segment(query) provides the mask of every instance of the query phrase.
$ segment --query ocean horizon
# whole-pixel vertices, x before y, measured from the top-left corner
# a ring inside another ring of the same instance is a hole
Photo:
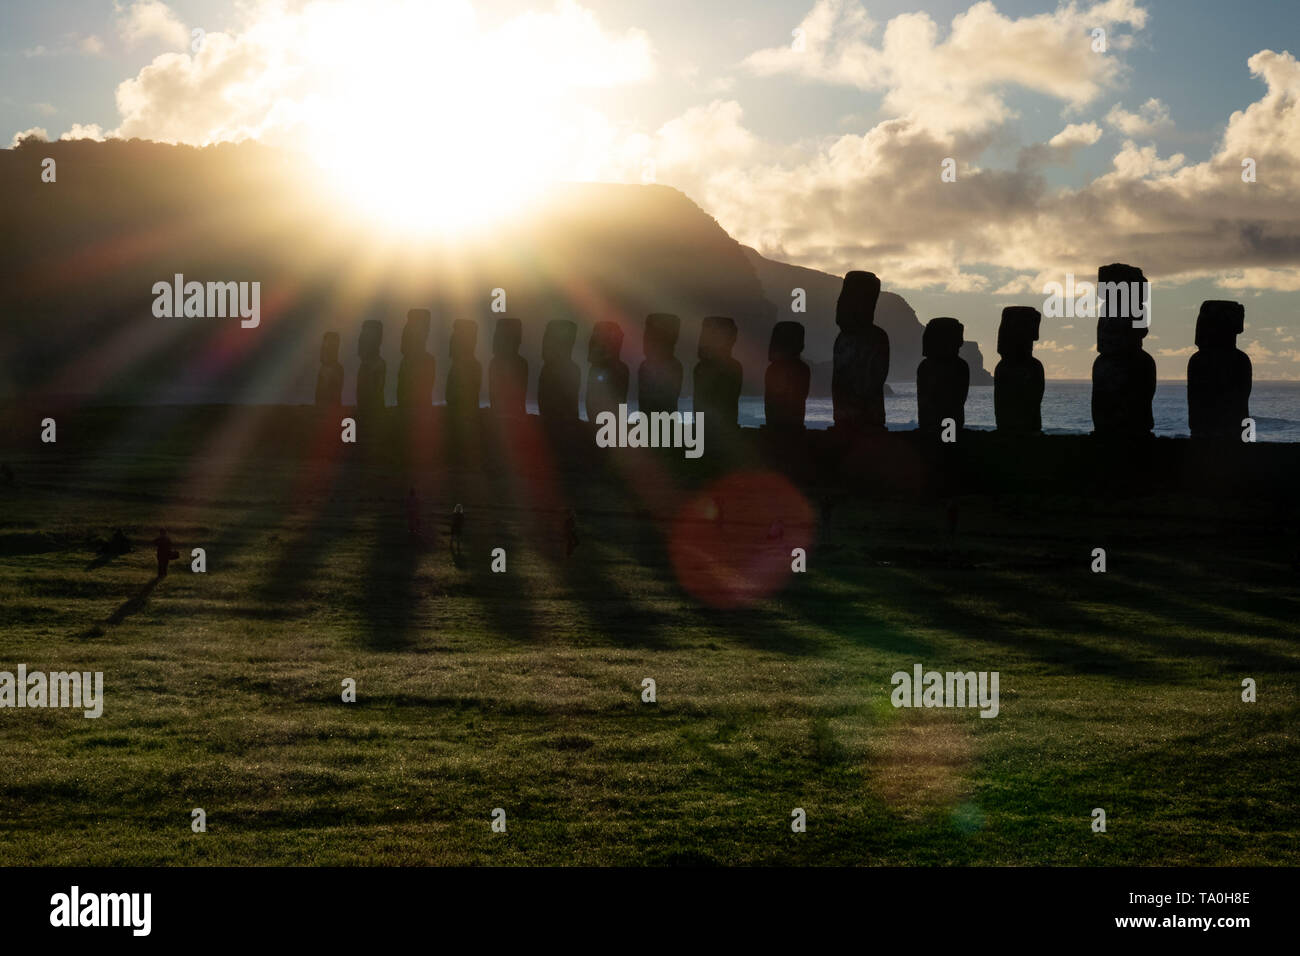
[[[1255,422],[1258,442],[1300,442],[1300,381],[1255,382],[1248,407]],[[1045,434],[1089,434],[1093,429],[1091,418],[1091,382],[1086,380],[1047,380],[1042,406],[1043,429]],[[1154,433],[1161,437],[1188,437],[1186,382],[1177,380],[1159,381],[1153,403]],[[885,396],[886,424],[890,431],[904,431],[917,428],[915,383],[889,383],[893,394]],[[994,430],[993,386],[971,386],[966,403],[966,428],[980,430]],[[834,418],[831,398],[810,398],[806,404],[805,425],[811,429],[828,429]],[[761,395],[742,395],[739,407],[739,423],[747,428],[764,425],[764,403]],[[692,411],[692,400],[684,397],[679,404],[680,411]],[[528,411],[537,413],[536,401],[528,401]],[[629,400],[629,409],[636,409],[635,401]]]

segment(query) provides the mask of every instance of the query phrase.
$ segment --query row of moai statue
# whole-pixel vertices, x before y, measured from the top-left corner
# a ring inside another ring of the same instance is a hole
[[[1091,404],[1095,434],[1105,437],[1142,437],[1152,435],[1156,369],[1153,358],[1141,348],[1149,327],[1145,279],[1139,268],[1117,263],[1099,268],[1098,289],[1124,285],[1133,295],[1101,298]],[[1250,358],[1236,347],[1236,337],[1244,331],[1244,307],[1232,301],[1207,300],[1200,306],[1195,335],[1197,350],[1189,360],[1187,374],[1189,426],[1193,438],[1236,440],[1241,436],[1253,380]],[[837,304],[832,389],[835,426],[851,429],[884,429],[884,387],[889,369],[889,336],[873,322],[881,284],[873,273],[851,272],[845,277]],[[997,431],[1014,435],[1036,435],[1042,432],[1041,405],[1045,387],[1044,367],[1031,353],[1040,331],[1041,313],[1032,307],[1014,306],[1003,309],[996,342],[1000,360],[994,371],[994,402]],[[922,359],[916,372],[918,427],[924,434],[940,434],[947,419],[959,430],[964,424],[964,406],[969,387],[969,368],[959,354],[965,332],[961,323],[952,317],[933,318],[923,330]],[[789,399],[792,389],[807,396],[807,367],[792,354],[802,373],[792,363],[790,345],[802,346],[802,327],[785,321],[774,330],[767,386],[767,422],[789,426],[802,423],[802,402]],[[1116,314],[1105,314],[1112,304]]]
[[[833,415],[837,430],[885,430],[884,388],[889,371],[889,336],[874,321],[882,284],[873,273],[856,271],[846,274],[837,304],[832,383]],[[1240,303],[1210,300],[1201,304],[1187,378],[1190,429],[1194,438],[1236,439],[1247,415],[1252,373],[1250,359],[1234,344],[1244,328],[1244,309]],[[1156,374],[1154,359],[1141,348],[1148,330],[1141,296],[1117,301],[1116,314],[1099,316],[1091,402],[1095,434],[1116,437],[1151,435]],[[1033,307],[1014,306],[1003,309],[997,337],[998,363],[994,372],[994,406],[997,431],[1014,435],[1039,435],[1046,375],[1032,348],[1040,333],[1041,313]],[[965,329],[955,317],[930,319],[923,331],[922,358],[916,373],[919,430],[939,434],[949,420],[962,429],[970,374],[959,354]],[[694,408],[719,426],[737,426],[743,369],[731,353],[738,338],[735,321],[714,315],[703,320],[694,375]],[[806,332],[801,322],[780,321],[773,328],[764,383],[765,425],[778,432],[803,429],[812,371],[802,359]],[[638,407],[644,412],[677,411],[684,371],[675,353],[682,323],[677,315],[657,313],[647,316],[637,384]],[[582,372],[572,358],[578,326],[569,320],[552,320],[544,330],[537,410],[546,419],[577,420]],[[589,376],[585,407],[588,421],[627,402],[631,370],[620,358],[625,334],[616,322],[602,321],[594,325],[588,344]],[[524,416],[529,364],[519,353],[523,330],[519,318],[497,319],[488,374],[489,405],[496,413]],[[397,390],[398,407],[428,407],[432,400],[436,363],[426,346],[431,324],[430,310],[412,309],[403,331]],[[478,323],[460,318],[452,326],[446,403],[453,415],[478,412],[483,369],[476,357]],[[364,321],[358,343],[357,407],[361,413],[383,407],[387,367],[380,353],[384,326],[377,319]],[[315,403],[327,406],[341,405],[343,380],[338,333],[325,333]],[[1140,289],[1146,280],[1138,268],[1114,263],[1099,269],[1098,283],[1126,283]]]
[[[703,319],[694,378],[694,409],[705,413],[711,424],[737,426],[743,369],[731,354],[739,334],[733,318],[714,316]],[[683,382],[683,365],[675,356],[681,322],[677,315],[658,313],[647,316],[644,334],[644,359],[638,370],[638,407],[646,412],[677,410]],[[554,420],[577,420],[582,371],[572,357],[578,325],[570,320],[551,320],[544,329],[537,401],[540,416]],[[625,333],[615,321],[596,322],[588,344],[589,379],[585,405],[588,421],[627,402],[630,383],[630,367],[620,359]],[[510,416],[524,416],[529,364],[520,354],[523,331],[520,319],[502,316],[496,323],[488,375],[489,406],[494,412]],[[430,310],[411,309],[403,333],[397,381],[397,406],[415,408],[431,405],[437,362],[426,346],[431,323]],[[478,412],[483,368],[475,356],[478,326],[473,320],[457,319],[452,326],[446,404],[452,414],[465,415]],[[387,366],[380,354],[384,326],[377,320],[365,320],[358,339],[357,408],[361,414],[384,407]],[[336,331],[323,336],[315,399],[317,406],[332,407],[342,405],[343,369],[338,357],[340,340]]]

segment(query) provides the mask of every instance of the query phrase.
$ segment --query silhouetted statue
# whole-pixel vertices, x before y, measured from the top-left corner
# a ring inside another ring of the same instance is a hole
[[[1201,304],[1195,331],[1196,352],[1189,359],[1187,372],[1188,415],[1192,438],[1220,440],[1240,440],[1243,428],[1242,421],[1249,416],[1248,401],[1252,386],[1252,364],[1246,353],[1236,348],[1236,336],[1244,331],[1244,306],[1236,301],[1208,300]]]
[[[607,411],[617,414],[618,405],[626,403],[629,389],[630,371],[628,365],[620,359],[624,336],[623,329],[614,321],[602,321],[595,324],[589,341],[588,360],[590,365],[585,403],[588,421],[593,423],[600,412]]]
[[[918,424],[922,432],[938,435],[942,432],[944,419],[953,419],[958,432],[964,427],[964,408],[969,386],[969,366],[958,354],[963,341],[964,328],[956,318],[941,317],[930,320],[923,331],[922,350],[923,358],[917,369]]]
[[[853,429],[874,428],[883,429],[885,424],[884,387],[889,368],[889,341],[887,333],[874,324],[874,313],[881,287],[879,279],[872,273],[852,270],[844,278],[836,309],[836,322],[840,330],[835,342],[832,378],[833,415],[835,426]]]
[[[1151,356],[1142,350],[1142,340],[1147,334],[1144,307],[1145,279],[1140,269],[1122,264],[1111,264],[1100,268],[1098,276],[1098,356],[1093,365],[1091,407],[1095,434],[1100,436],[1127,437],[1150,436],[1153,426],[1152,403],[1156,386],[1156,366]],[[1135,320],[1144,323],[1136,328],[1132,327]],[[1115,294],[1108,294],[1108,285]]]
[[[638,369],[638,409],[643,412],[677,412],[683,377],[683,367],[674,354],[680,330],[680,318],[674,314],[655,313],[647,316],[644,330],[643,349],[645,357]]]
[[[580,368],[572,358],[572,352],[576,342],[577,326],[573,321],[556,319],[548,322],[543,335],[543,363],[539,376],[537,400],[539,415],[545,419],[572,421],[578,419],[578,405],[581,382]]]
[[[358,412],[365,412],[385,408],[386,363],[380,355],[383,333],[382,321],[370,319],[363,322],[358,342],[358,351],[360,358],[356,387],[356,403]]]
[[[475,355],[477,340],[478,322],[467,319],[456,319],[453,324],[449,348],[451,360],[447,379],[446,402],[448,410],[454,416],[473,416],[478,412],[482,381],[482,367]]]
[[[316,381],[315,396],[315,406],[332,408],[341,406],[344,370],[338,359],[340,344],[340,338],[337,332],[330,331],[323,334],[320,352],[320,367]]]
[[[427,350],[426,346],[431,322],[431,311],[426,309],[410,309],[402,335],[401,350],[402,358],[399,366],[397,382],[397,403],[399,407],[425,409],[431,407],[436,369],[436,360]]]
[[[743,369],[740,362],[731,356],[738,336],[737,326],[732,318],[721,316],[710,316],[703,319],[698,347],[699,361],[694,370],[693,379],[694,396],[693,407],[696,412],[703,412],[710,427],[716,430],[720,426],[728,428],[738,428],[738,406],[743,383]]]
[[[764,401],[765,423],[768,428],[789,429],[803,429],[807,398],[810,390],[811,369],[801,358],[805,340],[805,328],[800,322],[786,320],[776,323],[772,331],[769,347],[769,362],[764,381]]]
[[[499,414],[521,417],[526,414],[526,397],[528,382],[528,363],[519,353],[522,340],[522,325],[518,318],[502,317],[497,320],[493,338],[493,357],[489,364],[489,399],[492,410]]]
[[[1000,433],[1041,435],[1041,404],[1045,388],[1044,366],[1032,355],[1034,341],[1039,337],[1041,314],[1034,307],[1013,307],[1003,308],[997,339],[997,350],[1001,358],[994,370],[994,399],[996,426]]]

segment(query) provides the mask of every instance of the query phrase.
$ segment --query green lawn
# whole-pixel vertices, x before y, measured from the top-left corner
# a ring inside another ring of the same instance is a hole
[[[359,457],[335,464],[260,453],[218,434],[203,453],[69,444],[8,455],[17,483],[0,489],[0,669],[103,671],[106,701],[100,720],[65,710],[0,710],[0,858],[7,864],[1300,864],[1300,583],[1265,505],[1137,498],[1110,504],[1058,496],[963,499],[958,537],[950,542],[939,503],[842,499],[813,533],[808,570],[753,606],[714,610],[678,582],[665,538],[675,472],[558,473],[552,482],[521,470],[407,469]],[[999,671],[1002,711],[893,709],[889,676],[918,662],[928,669]],[[430,519],[462,501],[468,514],[465,567],[450,561],[443,524],[429,549],[408,544],[402,498],[415,481]],[[182,550],[205,547],[209,572],[194,575],[183,561],[155,588],[149,539],[165,524]],[[728,511],[720,537],[748,541],[773,518],[754,503]],[[137,546],[129,555],[98,562],[86,540],[124,526]],[[583,543],[568,561],[559,550],[557,507],[575,506]],[[1090,550],[1107,546],[1109,573],[1089,573]],[[490,549],[507,549],[508,572],[490,573]],[[1258,681],[1258,703],[1241,702],[1241,678]],[[790,832],[792,808],[807,810],[807,833]],[[208,833],[190,832],[194,807],[207,811]],[[341,702],[342,680],[357,680],[359,701]],[[1092,808],[1106,809],[1107,833],[1092,833]],[[641,702],[643,678],[656,680],[658,703]],[[507,811],[506,833],[490,829],[495,807]]]

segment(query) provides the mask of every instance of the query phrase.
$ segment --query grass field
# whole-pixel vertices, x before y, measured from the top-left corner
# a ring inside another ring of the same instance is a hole
[[[217,441],[202,454],[158,446],[85,451],[61,438],[59,447],[10,455],[16,483],[0,489],[0,669],[103,671],[106,706],[97,721],[70,710],[0,710],[0,858],[7,864],[1300,864],[1300,580],[1276,539],[1277,517],[1261,504],[1135,498],[1113,504],[1052,495],[962,499],[959,532],[951,541],[939,503],[837,499],[831,520],[788,533],[810,537],[808,569],[748,606],[710,608],[678,577],[667,538],[678,533],[660,475],[560,473],[544,483],[512,471],[394,469],[384,464],[300,462]],[[929,669],[999,671],[1002,710],[994,720],[960,709],[894,709],[889,677],[919,663]],[[772,518],[760,500],[729,509],[709,540],[735,550],[771,548],[769,567],[788,565],[788,541],[762,544]],[[193,574],[183,560],[155,587],[151,537],[163,525],[181,549],[206,548],[208,573]],[[408,541],[402,498],[414,482],[438,537],[425,548]],[[458,500],[468,514],[463,568],[449,559],[443,517]],[[136,549],[112,560],[98,559],[87,541],[125,527]],[[577,508],[582,544],[566,560],[556,531],[562,506]],[[1090,551],[1103,544],[1109,572],[1090,573]],[[491,548],[507,549],[507,572],[489,571]],[[209,832],[191,833],[191,809],[204,808]],[[1257,680],[1258,702],[1241,702],[1242,678]],[[790,831],[793,808],[807,810],[807,833]],[[343,679],[357,680],[358,702],[341,701]],[[657,682],[657,703],[640,700],[645,677]],[[1106,810],[1107,833],[1092,832],[1094,807]],[[507,832],[492,832],[491,812],[506,810]]]

